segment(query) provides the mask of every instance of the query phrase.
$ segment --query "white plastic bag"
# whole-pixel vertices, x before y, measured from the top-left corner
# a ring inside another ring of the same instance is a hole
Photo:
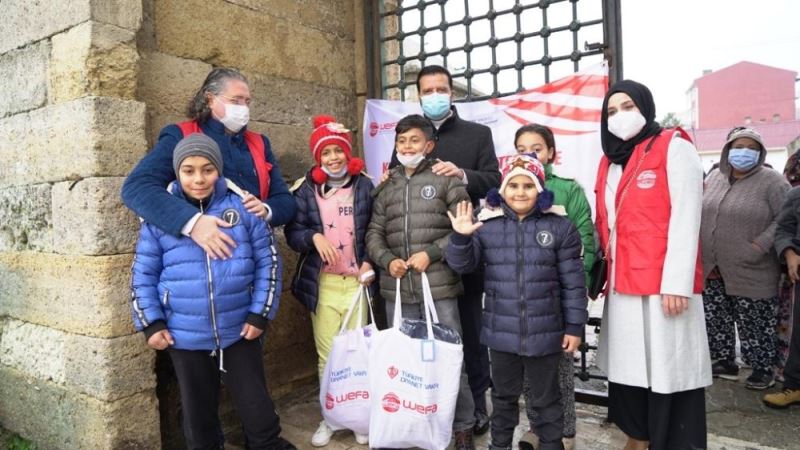
[[[400,331],[402,320],[401,313],[400,280],[397,280],[393,327],[379,332],[372,339],[369,364],[371,406],[369,435],[370,446],[396,448],[418,447],[429,450],[444,450],[450,442],[463,358],[462,345],[435,339],[432,324],[438,321],[427,277],[423,272],[422,281],[427,339],[412,338]]]
[[[323,418],[333,430],[348,429],[360,434],[367,434],[369,429],[370,403],[368,369],[370,341],[377,331],[367,287],[361,286],[355,295],[345,317],[339,333],[333,340],[320,385],[320,402]],[[355,309],[357,309],[358,317],[362,317],[362,298],[366,296],[372,324],[348,330],[346,328]]]

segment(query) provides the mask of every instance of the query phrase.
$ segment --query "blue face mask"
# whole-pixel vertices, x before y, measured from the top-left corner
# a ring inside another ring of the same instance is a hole
[[[439,120],[444,118],[450,110],[450,96],[447,94],[433,93],[421,97],[421,106],[425,116],[433,120]]]
[[[736,169],[742,171],[747,171],[755,167],[758,163],[760,151],[747,148],[730,148],[728,156],[728,162]]]

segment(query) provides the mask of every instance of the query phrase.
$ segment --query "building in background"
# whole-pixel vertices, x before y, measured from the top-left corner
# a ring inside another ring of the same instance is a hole
[[[690,108],[687,131],[692,135],[706,170],[719,161],[721,150],[730,129],[737,126],[749,126],[761,133],[768,152],[766,162],[781,172],[789,155],[787,148],[800,134],[800,122],[797,115],[795,88],[797,72],[744,61],[714,72],[706,70],[700,78],[696,79],[687,92]]]

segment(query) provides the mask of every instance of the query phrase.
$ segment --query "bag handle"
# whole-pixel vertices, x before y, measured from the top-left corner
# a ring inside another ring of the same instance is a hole
[[[616,209],[615,215],[619,218],[619,212],[632,181],[637,177],[637,174],[646,156],[651,149],[656,139],[660,134],[660,132],[651,138],[646,148],[639,159],[631,177],[626,183],[620,196],[619,204]],[[608,241],[604,250],[603,259],[607,259],[610,249],[612,238],[618,221],[615,220],[614,226],[610,229]]]
[[[344,333],[350,320],[353,311],[357,304],[357,313],[359,318],[362,317],[362,302],[360,301],[362,297],[366,297],[366,302],[369,309],[370,317],[373,324],[376,323],[370,297],[368,288],[360,283],[359,288],[354,295],[350,305],[345,316],[339,332],[340,335]],[[361,324],[355,328],[359,328],[364,326],[367,324]]]
[[[396,286],[395,301],[393,323],[392,328],[400,328],[402,320],[401,297],[401,282],[400,278],[396,278]]]
[[[439,321],[438,316],[433,303],[433,300],[428,278],[425,272],[421,273],[423,297],[426,325],[428,336],[428,340],[434,341],[434,337],[432,323],[438,323]]]

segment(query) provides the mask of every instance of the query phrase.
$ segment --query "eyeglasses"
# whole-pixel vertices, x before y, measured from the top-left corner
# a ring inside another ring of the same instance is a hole
[[[250,106],[251,102],[251,98],[242,96],[238,96],[232,97],[221,95],[217,96],[224,99],[228,102],[233,104]]]

